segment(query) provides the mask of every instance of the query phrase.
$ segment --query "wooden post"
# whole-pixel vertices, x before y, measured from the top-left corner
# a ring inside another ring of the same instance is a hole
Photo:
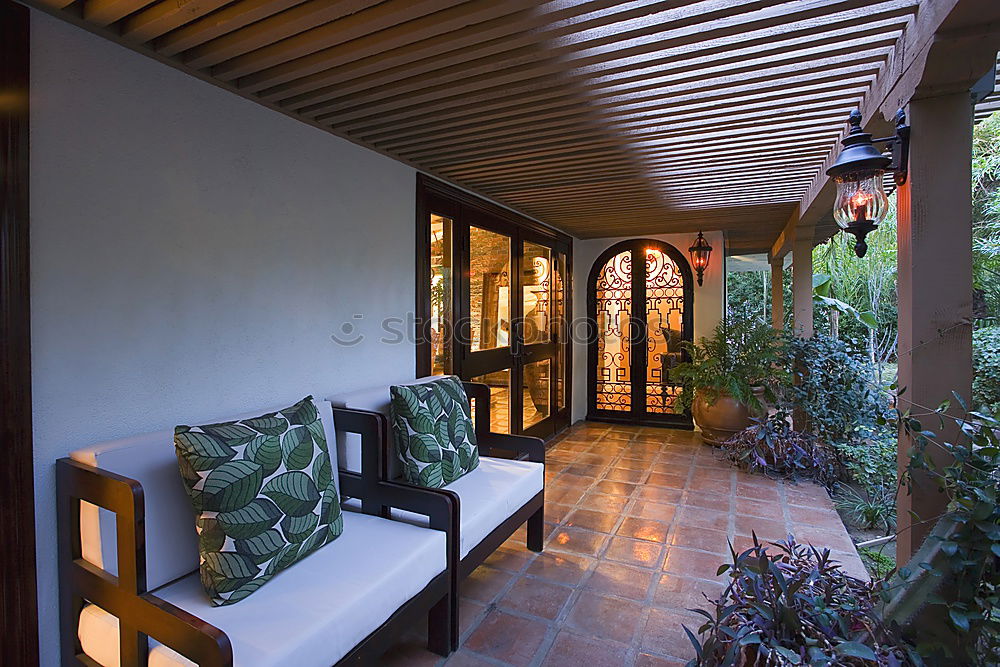
[[[771,276],[771,311],[772,325],[774,329],[779,330],[783,329],[784,324],[783,278],[784,280],[783,267],[783,258],[779,257],[770,259]]]
[[[812,252],[813,246],[811,228],[801,228],[797,230],[792,252],[793,324],[796,335],[806,338],[813,337],[813,289]]]
[[[972,373],[972,348],[971,153],[973,122],[973,104],[969,91],[910,101],[908,116],[912,129],[908,182],[897,191],[899,365],[900,407],[917,413],[928,412],[952,396],[953,390],[967,400],[971,395]],[[897,502],[899,536],[897,561],[903,563],[915,552],[933,526],[933,519],[944,510],[945,499],[930,480],[917,478],[912,495],[901,492]],[[898,449],[898,465],[901,473],[908,462],[911,443],[901,438]],[[956,437],[958,429],[945,428],[942,437]],[[910,515],[911,511],[928,523],[914,522]],[[938,431],[938,424],[927,423],[925,427]],[[952,413],[960,414],[960,406],[952,405]]]

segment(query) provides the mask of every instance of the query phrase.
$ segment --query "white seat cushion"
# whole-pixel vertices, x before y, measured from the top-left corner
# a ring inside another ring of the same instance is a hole
[[[284,571],[246,600],[226,607],[211,607],[196,573],[155,591],[156,595],[225,631],[233,646],[234,664],[240,667],[317,666],[327,667],[338,661],[446,568],[446,539],[444,533],[349,511],[344,517],[344,532],[338,539]],[[81,642],[86,653],[106,667],[118,665],[117,623],[84,622],[81,616]],[[156,653],[162,667],[191,664],[161,646],[150,653]]]
[[[460,557],[464,557],[498,526],[544,488],[544,467],[541,463],[480,456],[480,466],[444,488],[454,491],[460,496]],[[393,510],[393,519],[424,526],[428,523],[427,517],[407,511]],[[344,504],[347,509],[358,510],[360,503],[352,498]]]

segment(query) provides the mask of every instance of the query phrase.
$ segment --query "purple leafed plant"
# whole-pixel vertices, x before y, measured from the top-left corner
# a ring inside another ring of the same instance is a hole
[[[796,543],[793,538],[765,547],[753,536],[754,546],[739,554],[731,547],[732,563],[721,565],[719,574],[728,573],[731,581],[719,599],[709,601],[714,607],[711,611],[691,610],[706,618],[697,635],[685,626],[685,631],[695,647],[697,656],[688,663],[689,667],[761,667],[793,665],[840,666],[915,666],[924,664],[914,650],[900,639],[898,629],[883,622],[876,610],[886,585],[881,582],[865,582],[847,575],[827,551]]]
[[[728,459],[732,462],[751,471],[777,477],[793,479],[810,479],[831,488],[837,482],[840,465],[836,451],[810,433],[794,430],[788,420],[787,412],[778,411],[768,416],[754,420],[754,424],[738,433],[722,445]]]

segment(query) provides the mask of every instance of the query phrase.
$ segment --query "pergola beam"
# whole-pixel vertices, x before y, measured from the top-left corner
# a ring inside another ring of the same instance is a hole
[[[877,136],[887,136],[893,132],[892,119],[898,109],[904,107],[909,100],[969,89],[989,69],[982,64],[995,62],[997,50],[997,34],[1000,29],[1000,4],[991,0],[926,0],[910,25],[901,36],[888,61],[860,106],[864,128]],[[802,224],[829,229],[829,225],[819,224],[829,218],[835,194],[835,187],[825,173],[839,154],[839,144],[832,148],[820,171],[799,203]],[[775,249],[788,250],[779,237],[774,244]]]

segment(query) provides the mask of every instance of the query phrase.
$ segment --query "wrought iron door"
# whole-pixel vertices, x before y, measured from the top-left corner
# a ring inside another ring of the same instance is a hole
[[[590,275],[588,287],[588,306],[592,335],[589,344],[589,418],[630,423],[658,423],[690,427],[690,417],[679,409],[677,399],[681,389],[670,381],[670,369],[685,358],[680,342],[692,339],[693,319],[693,289],[690,269],[684,256],[674,247],[659,241],[638,239],[620,243],[608,249],[596,261]]]

